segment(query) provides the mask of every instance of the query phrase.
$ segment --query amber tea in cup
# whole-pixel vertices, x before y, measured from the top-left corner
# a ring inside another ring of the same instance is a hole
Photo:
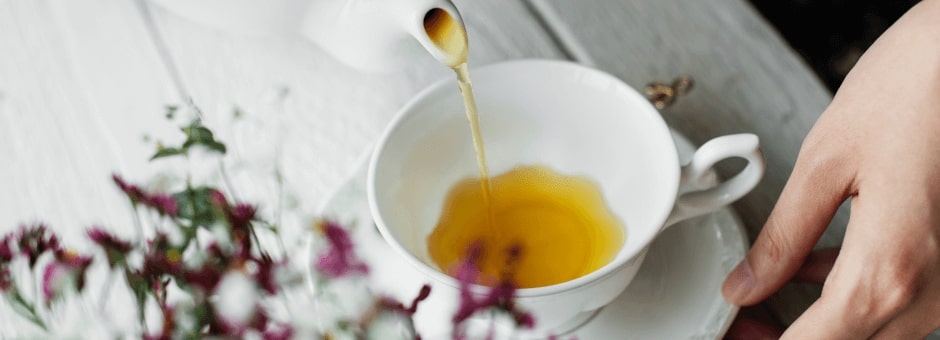
[[[506,278],[502,277],[508,270],[512,276],[511,281],[520,288],[529,288],[547,286],[572,280],[598,269],[610,262],[622,246],[626,232],[621,222],[609,209],[597,185],[586,178],[564,175],[544,166],[520,166],[491,179],[492,194],[486,207],[479,179],[467,179],[456,184],[447,194],[440,220],[428,238],[428,250],[431,258],[442,270],[451,274],[473,244],[478,244],[482,253],[477,263],[482,273],[478,284],[492,284]],[[507,250],[517,246],[521,252],[510,268],[505,268],[510,255]]]

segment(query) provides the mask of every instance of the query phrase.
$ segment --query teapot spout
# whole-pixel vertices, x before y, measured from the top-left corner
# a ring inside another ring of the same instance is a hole
[[[446,66],[454,68],[466,62],[468,57],[468,43],[466,30],[462,18],[454,5],[448,0],[436,0],[430,1],[427,9],[417,12],[421,15],[419,19],[413,18],[409,26],[412,35],[432,56]]]
[[[455,6],[448,0],[324,0],[311,2],[301,30],[302,35],[345,64],[367,71],[388,72],[404,68],[421,59],[422,48],[433,57],[446,65],[454,67],[466,61],[466,34],[462,20]]]

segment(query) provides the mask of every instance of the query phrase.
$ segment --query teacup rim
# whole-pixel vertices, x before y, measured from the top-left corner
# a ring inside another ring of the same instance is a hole
[[[461,285],[458,280],[434,268],[413,254],[400,243],[387,226],[376,201],[375,182],[376,169],[379,161],[379,153],[397,128],[412,112],[416,112],[415,107],[426,101],[432,93],[454,82],[454,78],[445,76],[429,85],[414,95],[399,109],[382,134],[370,156],[367,178],[367,197],[372,216],[382,237],[399,255],[403,255],[409,263],[420,271],[449,286],[457,288]],[[572,280],[546,286],[516,289],[516,298],[530,298],[555,294],[593,284],[613,274],[623,266],[642,254],[663,229],[672,209],[664,209],[656,219],[659,230],[643,241],[641,247],[621,258],[615,260],[592,272]],[[627,90],[625,95],[638,97],[646,110],[656,115],[657,128],[664,129],[666,136],[671,136],[668,126],[655,108],[634,88],[622,80],[607,72],[575,62],[565,60],[536,58],[534,59],[518,59],[485,64],[471,69],[478,70],[496,67],[516,67],[521,64],[525,67],[559,67],[576,69],[580,72],[589,72],[596,76],[602,77]],[[670,147],[666,148],[675,161],[674,186],[668,191],[674,203],[678,195],[680,163],[674,141],[670,141]],[[490,287],[471,283],[471,291],[481,292]]]

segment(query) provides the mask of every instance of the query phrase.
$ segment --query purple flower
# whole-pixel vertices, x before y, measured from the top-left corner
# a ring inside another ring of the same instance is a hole
[[[209,199],[214,205],[218,207],[225,208],[228,206],[227,200],[222,192],[212,189],[209,193]]]
[[[275,276],[275,270],[280,264],[273,261],[270,256],[266,254],[262,254],[261,258],[254,260],[258,267],[258,271],[255,275],[255,279],[264,290],[269,294],[273,295],[277,293],[278,287]]]
[[[415,298],[412,299],[411,303],[408,307],[394,298],[387,296],[381,296],[374,302],[373,307],[360,316],[359,325],[363,330],[368,330],[380,314],[386,313],[397,314],[401,321],[407,324],[412,331],[415,331],[413,317],[417,310],[420,303],[428,298],[431,292],[431,286],[425,283]],[[415,333],[412,338],[420,340],[421,338],[419,334]]]
[[[12,277],[7,265],[13,259],[14,253],[12,246],[13,234],[11,233],[5,236],[0,243],[0,294],[9,291],[12,286]]]
[[[156,210],[160,214],[172,217],[177,217],[179,212],[179,208],[178,204],[174,198],[165,194],[154,194],[142,196],[141,203]]]
[[[5,236],[0,243],[0,265],[10,262],[13,258],[14,254],[11,243],[13,238],[13,234],[11,233]]]
[[[0,293],[4,293],[10,290],[12,286],[12,277],[7,265],[13,259],[14,253],[12,248],[13,232],[5,236],[0,243]]]
[[[21,254],[27,257],[30,268],[33,268],[40,255],[47,251],[56,251],[60,250],[60,245],[57,236],[53,233],[49,232],[46,226],[42,224],[38,224],[30,226],[21,226],[18,235],[17,243]]]
[[[131,184],[127,182],[117,174],[112,174],[112,179],[120,189],[131,201],[135,205],[138,203],[156,210],[158,213],[172,217],[178,216],[179,208],[178,202],[171,196],[164,194],[150,194],[142,190],[139,186]]]
[[[391,311],[410,317],[414,315],[417,311],[418,306],[420,303],[428,298],[431,292],[431,286],[427,284],[424,284],[418,294],[412,301],[410,306],[406,308],[402,303],[390,297],[384,297],[380,298],[379,303],[382,308]]]
[[[105,251],[109,264],[112,267],[119,263],[123,263],[126,256],[134,247],[129,242],[120,239],[99,227],[93,227],[87,231],[88,237]]]
[[[279,324],[269,323],[268,327],[262,334],[262,340],[288,340],[293,337],[294,329],[288,324]]]
[[[138,186],[130,184],[123,180],[120,176],[116,174],[112,174],[112,179],[116,184],[125,194],[132,202],[136,204],[144,195],[142,190]]]
[[[76,289],[80,291],[83,289],[85,281],[85,274],[92,261],[91,257],[81,255],[69,250],[59,250],[55,252],[55,261],[49,263],[44,269],[42,285],[42,292],[47,304],[55,297],[59,295],[70,283],[75,285]]]
[[[357,274],[367,274],[369,270],[368,266],[356,257],[353,251],[353,244],[349,235],[345,229],[338,224],[332,221],[324,220],[319,225],[329,244],[328,250],[320,255],[317,259],[315,266],[316,269],[327,276],[333,278],[338,278],[346,275]]]
[[[431,292],[431,286],[427,284],[424,284],[418,294],[412,301],[411,305],[406,311],[411,315],[416,314],[418,306],[420,302],[426,300],[429,296]]]
[[[12,278],[8,268],[4,266],[0,266],[0,293],[5,293],[9,291],[12,287]]]
[[[212,292],[216,287],[229,266],[231,257],[223,253],[217,243],[211,243],[205,251],[206,255],[206,260],[200,267],[193,269],[186,269],[182,278],[185,283],[198,287],[207,293]]]
[[[231,228],[233,241],[236,246],[235,252],[236,256],[243,259],[247,259],[251,257],[251,250],[252,246],[250,232],[250,222],[255,218],[256,210],[254,206],[244,203],[239,203],[232,207],[224,207],[227,219]]]
[[[176,275],[182,272],[183,267],[181,261],[178,257],[164,252],[156,251],[145,256],[142,274],[146,277],[155,279],[163,275]]]
[[[530,329],[535,326],[535,320],[533,316],[517,307],[514,300],[516,288],[511,279],[511,272],[502,273],[501,281],[496,286],[490,287],[488,292],[479,299],[475,297],[471,290],[471,284],[475,284],[480,276],[479,262],[482,255],[482,245],[477,241],[469,247],[466,255],[456,268],[455,275],[460,284],[460,299],[458,308],[451,320],[454,325],[452,337],[456,339],[461,339],[465,337],[460,324],[477,312],[488,309],[495,309],[509,314],[514,320],[516,325]],[[521,250],[517,245],[507,249],[508,254],[507,267],[511,269],[521,254]]]
[[[205,292],[212,292],[218,284],[222,277],[222,272],[220,269],[216,268],[210,264],[206,263],[200,268],[193,270],[187,270],[183,275],[186,283],[200,288]]]
[[[227,318],[216,310],[214,314],[215,319],[210,325],[210,330],[208,335],[222,335],[226,338],[239,338],[243,337],[245,332],[250,329],[261,331],[268,327],[269,319],[265,312],[262,308],[255,306],[249,319],[244,321],[234,320]]]
[[[68,273],[65,267],[56,262],[50,262],[45,268],[43,276],[42,289],[44,299],[48,302],[64,288],[68,281]]]
[[[144,261],[141,274],[150,283],[156,282],[163,275],[177,276],[183,272],[182,255],[179,250],[171,247],[166,234],[158,233],[154,239],[148,240],[150,249],[144,256]]]
[[[255,218],[256,212],[256,208],[250,204],[242,203],[238,203],[226,213],[233,229],[247,229],[251,221]]]
[[[131,250],[132,246],[127,242],[116,238],[115,236],[99,227],[96,226],[89,229],[86,233],[92,241],[101,246],[109,248],[113,248],[121,252],[127,252]]]
[[[451,321],[456,325],[467,319],[480,308],[479,304],[474,297],[470,287],[471,284],[475,284],[480,274],[479,263],[482,253],[482,245],[478,242],[474,242],[468,249],[466,255],[463,260],[459,262],[455,272],[455,276],[459,282],[460,294],[459,306]]]

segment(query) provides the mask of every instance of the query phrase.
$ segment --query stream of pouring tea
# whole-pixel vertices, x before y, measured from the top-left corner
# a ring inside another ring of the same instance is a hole
[[[492,194],[492,188],[486,160],[485,148],[480,130],[478,113],[473,93],[469,72],[467,67],[468,51],[467,37],[464,29],[455,19],[442,9],[431,9],[424,18],[424,28],[429,37],[445,54],[447,58],[443,62],[454,70],[458,79],[458,85],[463,98],[466,110],[466,115],[471,129],[481,183],[484,205],[489,207]],[[492,215],[488,220],[492,226]]]

